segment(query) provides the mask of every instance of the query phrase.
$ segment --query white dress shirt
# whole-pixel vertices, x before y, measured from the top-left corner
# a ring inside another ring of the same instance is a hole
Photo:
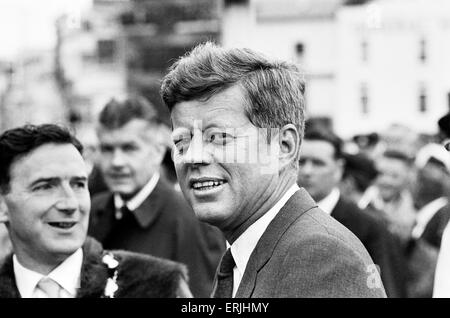
[[[146,199],[152,192],[156,186],[160,178],[159,172],[156,172],[150,179],[144,187],[132,198],[126,202],[126,205],[129,210],[132,211],[136,210]],[[114,205],[116,209],[116,218],[120,219],[121,217],[119,212],[121,208],[125,205],[125,203],[119,194],[114,194]]]
[[[47,277],[53,280],[59,284],[61,288],[60,294],[61,298],[75,298],[78,289],[80,285],[80,277],[83,259],[83,250],[80,248],[46,276],[26,268],[20,264],[15,254],[13,257],[13,265],[15,278],[17,287],[22,298],[45,298],[49,297],[40,289],[36,286],[42,278]]]
[[[334,188],[327,196],[317,203],[320,209],[321,209],[328,214],[331,215],[332,212],[340,198],[340,191],[338,188]]]
[[[413,238],[419,238],[422,234],[426,227],[428,223],[439,210],[444,207],[448,203],[448,199],[444,197],[439,198],[434,200],[430,202],[421,208],[417,213],[416,220],[416,224],[413,229],[411,234]]]
[[[437,262],[434,280],[433,294],[433,298],[450,298],[450,222],[446,227],[443,234],[441,244],[440,250]]]
[[[265,214],[261,217],[241,234],[231,246],[231,252],[236,264],[233,271],[233,292],[232,296],[235,297],[235,296],[244,273],[249,259],[259,240],[265,231],[267,227],[290,198],[299,188],[297,184],[293,184],[286,192],[276,204]]]

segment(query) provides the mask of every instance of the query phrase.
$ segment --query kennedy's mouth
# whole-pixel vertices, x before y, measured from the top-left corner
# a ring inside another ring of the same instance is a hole
[[[206,191],[218,188],[222,186],[227,182],[226,180],[217,178],[213,178],[203,177],[204,178],[192,179],[190,181],[190,187],[195,191]]]
[[[76,222],[48,222],[49,225],[56,228],[63,229],[69,229],[76,225]]]

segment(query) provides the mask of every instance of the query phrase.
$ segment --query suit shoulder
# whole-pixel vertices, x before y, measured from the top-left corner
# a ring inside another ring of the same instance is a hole
[[[355,235],[338,222],[319,209],[315,208],[307,212],[293,224],[283,236],[278,245],[277,255],[282,262],[276,266],[283,277],[279,277],[279,291],[286,290],[293,295],[299,295],[309,297],[385,297],[385,293],[377,270],[365,248]],[[371,286],[372,278],[375,283]],[[286,271],[279,270],[286,267]],[[297,269],[295,271],[289,270],[293,268]]]
[[[348,257],[352,259],[357,259],[366,266],[374,263],[373,262],[366,249],[358,237],[342,224],[318,208],[313,208],[305,213],[293,223],[284,237],[289,241],[291,246],[297,244],[299,248],[304,248],[305,246],[318,247],[325,253],[339,253],[340,257]]]

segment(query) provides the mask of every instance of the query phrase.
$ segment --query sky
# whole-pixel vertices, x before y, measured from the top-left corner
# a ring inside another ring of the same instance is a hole
[[[92,0],[0,0],[0,60],[9,61],[13,61],[19,53],[25,50],[51,48],[55,42],[55,35],[54,22],[57,17],[62,14],[67,14],[75,19],[79,16],[81,11],[91,5]]]

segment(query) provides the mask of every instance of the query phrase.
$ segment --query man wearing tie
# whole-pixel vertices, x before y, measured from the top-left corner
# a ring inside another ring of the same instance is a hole
[[[90,210],[90,199],[87,184],[87,170],[82,155],[82,147],[79,141],[65,129],[55,125],[29,125],[5,131],[0,137],[0,222],[6,224],[13,247],[13,253],[9,255],[0,267],[0,298],[55,298],[96,297],[184,297],[190,295],[187,285],[186,270],[181,264],[135,253],[115,251],[104,251],[99,243],[86,236]]]
[[[204,43],[176,62],[165,77],[161,89],[162,98],[170,111],[173,131],[172,136],[175,145],[174,160],[181,189],[199,219],[214,225],[222,230],[230,247],[224,255],[217,272],[213,297],[386,297],[378,274],[369,255],[361,243],[351,232],[320,209],[305,190],[296,185],[300,148],[304,125],[304,84],[303,75],[296,66],[286,62],[270,60],[248,49],[223,49],[211,43]]]

